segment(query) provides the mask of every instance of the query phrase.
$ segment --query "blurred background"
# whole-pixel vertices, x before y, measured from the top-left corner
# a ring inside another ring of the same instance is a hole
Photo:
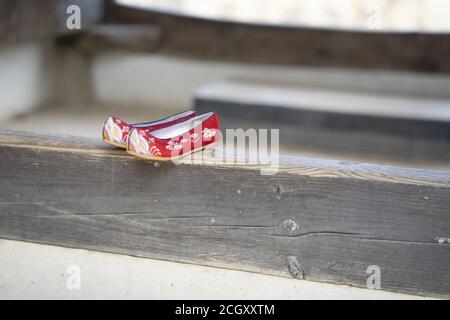
[[[243,0],[239,1],[227,0],[217,0],[205,2],[201,0],[118,0],[119,3],[148,9],[155,8],[201,17],[234,21],[280,25],[311,26],[321,28],[364,29],[387,29],[393,31],[425,31],[444,32],[450,30],[450,23],[448,16],[450,9],[450,2],[446,0],[346,0],[342,1],[324,0],[287,0],[266,2],[259,0]]]
[[[224,128],[279,128],[282,154],[443,169],[450,170],[450,0],[288,0],[271,2],[259,0],[71,0],[0,0],[0,128],[45,133],[100,137],[103,121],[111,114],[132,122],[151,121],[189,108],[219,112]]]

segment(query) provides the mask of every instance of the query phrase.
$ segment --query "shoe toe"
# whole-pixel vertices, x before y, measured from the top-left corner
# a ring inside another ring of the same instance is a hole
[[[149,153],[148,149],[149,145],[145,138],[140,135],[138,131],[139,130],[133,129],[135,130],[132,130],[128,137],[128,150],[144,155],[148,155]]]
[[[109,117],[104,126],[103,133],[104,138],[108,140],[119,144],[123,144],[124,142],[122,138],[122,130],[118,123],[116,121],[114,117]]]

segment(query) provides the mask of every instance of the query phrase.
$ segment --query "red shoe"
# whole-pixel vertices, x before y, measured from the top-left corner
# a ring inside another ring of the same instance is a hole
[[[148,131],[154,130],[175,124],[176,123],[181,122],[190,118],[196,116],[196,112],[192,111],[185,111],[160,120],[151,122],[130,124],[120,119],[114,117],[110,117],[104,122],[102,133],[103,141],[109,144],[127,149],[127,144],[128,136],[132,129],[137,128],[141,130]]]
[[[176,159],[186,156],[194,152],[202,150],[214,144],[219,140],[221,133],[217,113],[209,112],[157,130],[151,131],[147,131],[137,128],[133,129],[129,135],[127,153],[143,158],[152,160],[165,161]]]

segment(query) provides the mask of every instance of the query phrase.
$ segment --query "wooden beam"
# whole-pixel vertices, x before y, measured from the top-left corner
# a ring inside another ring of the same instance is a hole
[[[450,297],[450,173],[365,164],[286,157],[281,157],[280,172],[271,176],[261,176],[257,166],[227,165],[211,160],[202,165],[191,165],[187,160],[178,165],[170,163],[155,163],[130,157],[121,150],[98,144],[99,140],[57,136],[46,136],[0,130],[0,238],[42,243],[244,270],[303,279],[365,287],[368,276],[366,270],[372,264],[381,268],[381,289],[433,296]]]
[[[215,111],[219,114],[223,128],[279,128],[281,145],[288,148],[311,147],[377,156],[382,155],[389,159],[411,162],[427,161],[444,164],[450,160],[450,99],[408,95],[372,93],[362,91],[343,90],[321,87],[306,87],[251,81],[229,80],[206,85],[198,89],[194,96],[194,104],[199,112]]]
[[[100,50],[109,50],[112,48],[116,50],[121,50],[129,52],[130,50],[147,52],[156,50],[162,41],[161,33],[158,26],[133,24],[99,24],[90,28],[85,33],[77,35],[74,37],[62,37],[59,39],[60,43],[68,39],[73,38],[75,46],[81,49],[82,52],[95,53]]]
[[[112,1],[107,1],[105,16],[105,22],[113,24],[150,24],[160,28],[163,39],[158,47],[150,50],[154,52],[205,60],[215,60],[270,64],[373,69],[400,70],[439,73],[450,73],[450,66],[448,56],[450,56],[450,34],[440,33],[412,33],[381,31],[364,31],[327,29],[237,22],[195,17],[157,9],[146,9],[118,4]],[[145,43],[128,48],[141,50]]]

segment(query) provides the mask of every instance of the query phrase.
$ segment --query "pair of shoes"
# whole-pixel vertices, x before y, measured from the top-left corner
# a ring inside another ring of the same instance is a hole
[[[157,121],[141,123],[130,124],[118,118],[114,117],[109,117],[105,122],[103,126],[102,136],[104,141],[109,144],[119,147],[127,149],[128,139],[129,134],[133,128],[138,128],[146,131],[150,131],[162,128],[188,119],[196,116],[196,112],[190,110],[188,111],[182,112]]]
[[[164,161],[176,159],[180,158],[214,145],[219,139],[221,135],[218,115],[212,112],[199,115],[193,111],[185,111],[160,120],[150,122],[130,124],[116,117],[109,117],[106,121],[103,126],[102,136],[104,141],[109,144],[127,149],[127,153],[131,154],[138,157],[153,160]]]

